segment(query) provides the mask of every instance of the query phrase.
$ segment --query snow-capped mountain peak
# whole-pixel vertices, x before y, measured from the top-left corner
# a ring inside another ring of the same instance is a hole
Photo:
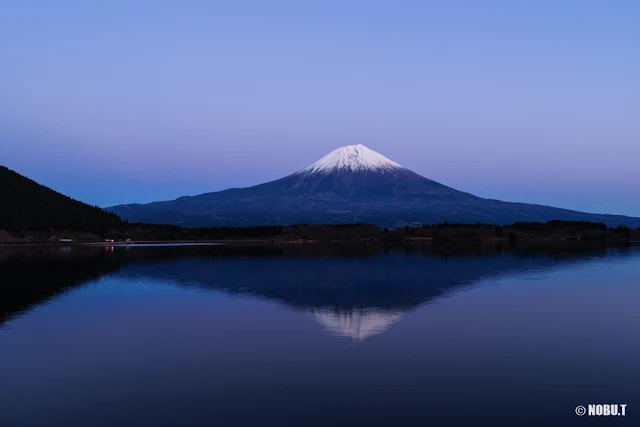
[[[360,144],[341,147],[331,152],[316,162],[298,172],[303,174],[320,173],[328,173],[339,170],[347,170],[356,172],[375,171],[384,171],[402,168],[402,166],[379,153],[372,150]]]

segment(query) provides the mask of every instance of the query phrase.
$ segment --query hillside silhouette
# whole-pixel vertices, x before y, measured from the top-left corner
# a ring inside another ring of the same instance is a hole
[[[19,174],[3,166],[0,166],[0,228],[9,231],[58,229],[65,230],[78,230],[102,234],[108,229],[121,227],[123,222],[117,215],[103,210],[96,206],[92,206],[68,197]]]

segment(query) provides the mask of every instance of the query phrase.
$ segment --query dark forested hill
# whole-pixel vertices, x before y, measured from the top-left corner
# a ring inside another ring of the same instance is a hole
[[[11,231],[42,229],[60,229],[86,231],[101,233],[110,228],[117,228],[123,223],[118,216],[93,206],[75,200],[37,183],[3,166],[0,166],[0,229]]]

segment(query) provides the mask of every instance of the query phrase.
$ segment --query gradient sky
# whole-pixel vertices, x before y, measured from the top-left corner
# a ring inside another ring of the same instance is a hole
[[[485,197],[540,203],[593,212],[640,215],[640,1],[470,1],[178,1],[4,0],[0,9],[0,163],[68,195],[99,206],[167,199],[265,182],[295,172],[339,146],[360,143],[433,180]]]

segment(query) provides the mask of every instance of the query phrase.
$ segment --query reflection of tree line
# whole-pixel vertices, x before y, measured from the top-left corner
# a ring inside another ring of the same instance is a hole
[[[553,267],[559,263],[578,261],[583,256],[604,256],[607,252],[606,246],[587,247],[583,244],[555,248],[543,247],[520,247],[517,252],[479,245],[434,247],[430,245],[387,246],[378,244],[308,244],[304,245],[239,245],[180,247],[118,247],[112,252],[100,247],[15,248],[0,250],[0,325],[12,317],[71,289],[106,275],[120,272],[124,277],[133,275],[172,281],[178,284],[235,293],[256,295],[304,310],[323,308],[342,310],[377,308],[385,310],[406,310],[438,296],[448,290],[477,280],[519,270]]]

